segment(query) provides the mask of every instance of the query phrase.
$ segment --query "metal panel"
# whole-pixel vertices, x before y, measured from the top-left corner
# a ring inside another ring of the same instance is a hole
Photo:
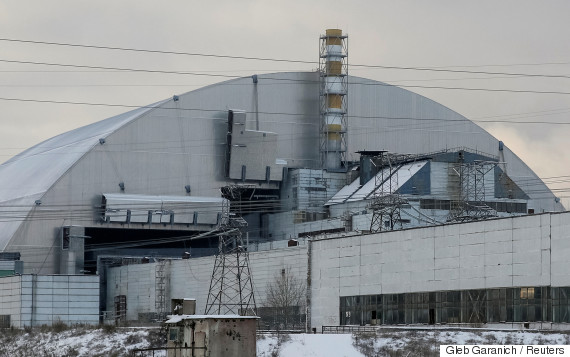
[[[179,196],[161,196],[116,194],[104,193],[106,203],[105,212],[110,211],[112,215],[119,210],[124,211],[130,211],[130,223],[148,223],[149,211],[152,218],[152,223],[200,224],[206,224],[210,225],[217,224],[219,214],[225,221],[227,218],[227,207],[229,207],[229,201],[223,198],[213,197]],[[198,218],[194,222],[194,216]]]
[[[185,185],[191,185],[193,194],[204,196],[219,196],[219,187],[227,184],[224,169],[224,146],[227,130],[227,108],[239,108],[248,112],[259,131],[277,133],[279,138],[275,143],[277,156],[287,161],[287,166],[293,168],[317,168],[319,164],[319,97],[318,74],[297,72],[259,75],[256,89],[249,77],[224,82],[180,95],[177,102],[170,100],[157,104],[158,108],[137,110],[78,129],[51,139],[25,152],[0,166],[0,212],[22,207],[15,215],[29,217],[25,220],[0,222],[0,249],[9,249],[13,246],[32,247],[49,245],[61,223],[43,218],[51,214],[47,209],[55,204],[64,207],[92,207],[102,192],[120,192],[118,182],[125,182],[125,193],[137,193],[153,195],[183,195]],[[348,159],[357,160],[356,150],[385,150],[402,153],[422,153],[463,146],[497,154],[498,141],[468,119],[429,99],[397,87],[359,77],[349,77]],[[548,189],[531,170],[505,146],[501,153],[508,168],[508,174],[522,190],[530,191],[536,211],[563,209]],[[58,266],[54,251],[38,254],[35,249],[21,249],[26,271],[41,268],[45,272],[58,272]],[[97,207],[92,214],[78,214],[71,208],[63,218],[73,220],[74,224],[92,226]],[[276,188],[275,184],[266,184],[264,167],[260,187]],[[99,144],[100,136],[105,136],[107,142]],[[33,202],[39,199],[45,203],[37,205]]]
[[[246,130],[246,116],[244,112],[234,110],[229,113],[231,127],[231,131],[228,135],[229,155],[230,159],[228,176],[233,179],[264,181],[281,181],[283,169],[282,161],[277,160],[277,149],[278,133],[254,130]]]

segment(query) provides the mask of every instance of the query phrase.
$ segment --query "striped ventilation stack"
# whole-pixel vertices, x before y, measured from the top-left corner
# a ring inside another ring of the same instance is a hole
[[[347,36],[342,34],[342,29],[327,29],[325,35],[320,37],[320,58],[319,63],[320,83],[321,141],[320,145],[321,163],[322,167],[331,171],[346,171],[346,152],[347,146],[346,139],[347,89],[348,72],[347,57]]]

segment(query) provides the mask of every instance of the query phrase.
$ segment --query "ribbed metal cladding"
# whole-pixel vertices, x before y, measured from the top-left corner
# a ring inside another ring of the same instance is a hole
[[[346,123],[348,87],[347,83],[348,75],[347,52],[348,37],[342,34],[342,29],[327,29],[324,35],[320,36],[319,69],[320,77],[320,148],[321,166],[327,170],[338,171],[346,171],[347,151]]]

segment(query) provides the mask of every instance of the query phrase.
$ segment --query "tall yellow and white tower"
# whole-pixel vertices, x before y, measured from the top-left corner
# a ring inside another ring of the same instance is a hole
[[[321,123],[320,132],[321,136],[320,145],[321,164],[322,168],[333,171],[343,171],[347,169],[346,155],[347,145],[347,139],[346,135],[347,123],[348,65],[347,55],[348,36],[342,34],[342,29],[327,29],[324,35],[320,36],[319,66],[320,80],[320,113]]]

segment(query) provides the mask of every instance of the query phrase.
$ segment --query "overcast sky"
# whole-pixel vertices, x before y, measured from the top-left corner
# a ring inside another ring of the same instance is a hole
[[[349,36],[349,63],[401,67],[425,67],[480,72],[500,72],[495,74],[436,72],[396,69],[349,67],[350,74],[404,86],[428,86],[488,89],[483,91],[405,87],[438,102],[472,119],[512,149],[553,188],[559,188],[564,205],[569,208],[570,183],[570,157],[568,152],[570,125],[570,94],[498,92],[489,89],[543,92],[570,92],[570,74],[570,0],[529,1],[480,0],[476,1],[445,0],[419,1],[315,1],[311,0],[269,1],[155,1],[1,0],[0,5],[0,38],[212,54],[312,61],[318,61],[318,36],[328,28],[342,28]],[[6,98],[18,99],[136,105],[144,105],[226,79],[222,77],[131,72],[13,63],[6,60],[89,66],[194,72],[232,76],[248,76],[255,73],[315,69],[318,65],[129,52],[0,41],[0,103],[1,107],[0,162],[39,142],[63,132],[124,112],[127,108],[11,101]],[[501,73],[539,74],[552,76],[513,76]],[[539,124],[519,124],[512,121],[533,121]]]

